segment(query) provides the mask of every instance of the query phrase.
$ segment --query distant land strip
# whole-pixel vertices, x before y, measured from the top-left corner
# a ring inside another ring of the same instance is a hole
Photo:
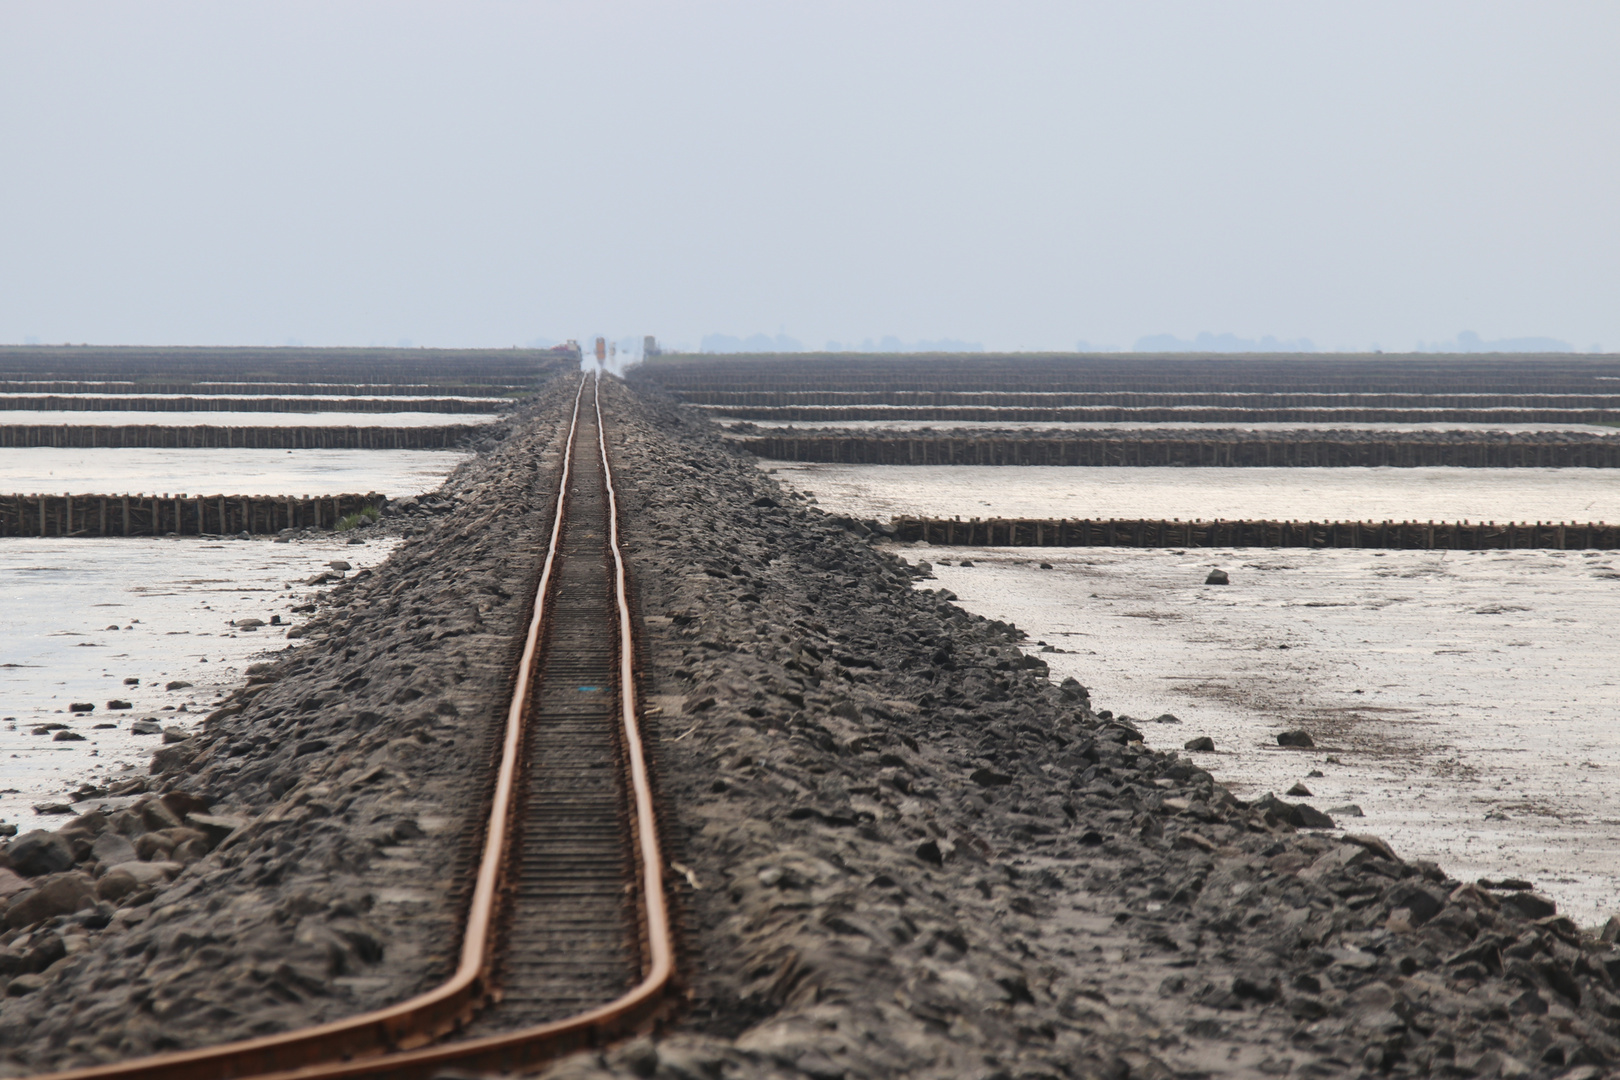
[[[458,448],[486,438],[499,438],[503,432],[489,425],[462,425],[406,427],[311,427],[289,426],[238,427],[203,425],[177,426],[153,425],[0,425],[0,448],[233,448],[256,449],[435,449]]]
[[[1135,519],[978,519],[966,520],[896,516],[891,523],[895,540],[949,546],[1007,547],[1296,548],[1366,548],[1432,550],[1478,550],[1533,549],[1571,550],[1620,548],[1620,526],[1601,523],[1314,522],[1254,520],[1198,521]]]
[[[1256,467],[1469,467],[1474,468],[1563,467],[1620,468],[1620,437],[1568,432],[1533,433],[1340,431],[1326,432],[1248,432],[1227,429],[1223,431],[1126,431],[960,437],[932,433],[878,432],[860,435],[799,433],[736,438],[737,445],[762,458],[804,462],[887,465]]]

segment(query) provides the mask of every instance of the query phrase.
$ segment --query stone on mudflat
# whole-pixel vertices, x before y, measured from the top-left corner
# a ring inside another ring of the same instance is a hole
[[[1421,926],[1444,908],[1447,898],[1445,894],[1421,884],[1405,882],[1393,888],[1385,899],[1391,909],[1406,909],[1409,913],[1409,921],[1412,926]]]
[[[74,864],[74,855],[69,839],[49,830],[34,830],[15,839],[6,847],[6,854],[13,869],[26,876],[35,877],[67,870]]]
[[[1224,570],[1216,569],[1212,569],[1205,580],[1205,585],[1229,585],[1229,576]]]
[[[156,777],[182,771],[200,751],[195,739],[188,738],[172,745],[164,746],[153,752],[149,768],[150,773]]]
[[[160,801],[178,818],[183,819],[192,812],[206,812],[212,804],[212,800],[190,792],[180,791],[169,791],[160,796]]]
[[[1296,782],[1285,794],[1295,797],[1312,797],[1310,790],[1301,782]]]
[[[6,995],[12,997],[20,997],[35,992],[43,987],[46,982],[43,976],[36,974],[24,974],[10,980],[6,987]]]
[[[245,824],[245,820],[233,816],[192,813],[187,816],[188,824],[200,831],[205,837],[210,849],[216,847]]]
[[[1184,745],[1184,749],[1188,751],[1199,752],[1213,752],[1215,749],[1215,744],[1212,738],[1207,736],[1202,736],[1187,741]]]
[[[136,849],[129,839],[109,829],[98,836],[92,845],[91,852],[93,858],[105,867],[109,867],[125,862],[134,861],[137,857]]]
[[[1289,823],[1298,828],[1324,828],[1329,829],[1337,827],[1330,816],[1304,803],[1295,805],[1288,819]]]
[[[171,680],[165,684],[165,691],[175,691],[193,686],[192,682],[181,680]]]
[[[159,734],[163,731],[161,723],[154,719],[141,719],[133,722],[130,727],[130,734],[137,735]]]
[[[182,827],[181,817],[159,798],[146,798],[137,803],[132,809],[139,815],[142,823],[149,832]]]
[[[1180,724],[1181,720],[1173,714],[1168,713],[1164,713],[1154,718],[1149,722],[1160,724]]]
[[[70,730],[58,730],[53,737],[53,741],[63,742],[80,741],[85,741],[85,737],[77,733]]]
[[[86,713],[93,712],[95,707],[93,703],[84,703],[77,702],[69,704],[69,713]]]
[[[0,900],[8,899],[13,896],[32,887],[30,882],[12,870],[0,867]]]
[[[1277,734],[1277,742],[1281,747],[1311,748],[1315,746],[1314,740],[1308,733],[1302,730],[1294,730]]]
[[[209,850],[205,834],[199,830],[186,827],[178,827],[148,833],[138,838],[134,844],[137,857],[144,860],[149,860],[169,857],[183,845],[193,842],[200,848],[201,855]]]
[[[120,699],[113,699],[106,702],[106,708],[109,710],[127,710],[132,708],[132,704],[129,701]]]
[[[1557,909],[1554,901],[1534,892],[1524,891],[1511,893],[1500,898],[1501,906],[1530,919],[1542,919],[1556,914]]]
[[[160,886],[179,873],[183,868],[180,864],[166,861],[144,862],[137,860],[116,865],[108,869],[97,883],[96,892],[100,898],[114,903],[143,888]]]
[[[8,929],[19,929],[58,915],[64,915],[96,905],[95,890],[88,875],[78,872],[67,872],[47,878],[39,887],[17,895],[6,908],[5,924]]]
[[[1379,857],[1399,865],[1404,862],[1385,841],[1378,837],[1367,834],[1346,834],[1342,839],[1347,842],[1359,845]]]

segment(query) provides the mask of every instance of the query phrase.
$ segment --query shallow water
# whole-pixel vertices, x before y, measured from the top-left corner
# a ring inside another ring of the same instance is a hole
[[[268,540],[211,542],[188,539],[104,539],[0,538],[0,707],[0,817],[24,830],[57,821],[34,814],[33,804],[64,802],[66,793],[86,779],[140,775],[161,737],[130,735],[130,721],[144,717],[189,729],[205,715],[213,702],[239,684],[245,666],[299,643],[278,626],[241,631],[230,624],[243,618],[306,620],[291,609],[312,599],[316,590],[301,584],[336,558],[349,562],[356,572],[380,564],[399,542],[385,538],[355,545],[333,536],[280,544]],[[32,727],[62,722],[86,741],[57,743],[51,734],[33,735]],[[94,704],[93,713],[75,716],[66,710],[74,701]],[[108,711],[108,700],[128,700],[134,709]],[[163,688],[170,680],[193,684],[171,692]]]
[[[398,498],[434,490],[459,463],[473,455],[462,451],[412,450],[328,450],[44,448],[19,448],[0,453],[0,491],[23,494],[104,494],[167,493],[293,496],[375,492]]]
[[[888,519],[894,516],[1066,518],[1423,521],[1620,521],[1620,469],[1333,468],[1226,468],[915,466],[847,465],[767,461],[761,465],[798,489],[812,491],[826,508],[864,518]]]
[[[501,418],[499,413],[440,413],[418,412],[375,413],[333,412],[260,412],[54,411],[0,410],[0,425],[47,426],[74,425],[101,426],[149,426],[172,427],[203,426],[238,427],[430,427],[486,424]]]
[[[938,580],[924,585],[951,589],[971,612],[1016,623],[1031,636],[1066,651],[1042,654],[1056,680],[1072,675],[1091,689],[1094,707],[1137,717],[1150,745],[1173,750],[1195,736],[1210,735],[1218,752],[1190,756],[1246,799],[1302,782],[1343,828],[1382,835],[1407,859],[1434,859],[1459,878],[1528,876],[1572,917],[1590,926],[1620,911],[1620,678],[1614,665],[1612,628],[1620,611],[1620,558],[1614,553],[1528,551],[1456,553],[1320,550],[982,549],[899,548],[906,559],[934,561]],[[1275,734],[1295,727],[1312,733],[1317,750],[1289,750],[1276,746]],[[1212,564],[1230,571],[1229,587],[1202,584]],[[1181,719],[1176,725],[1145,722],[1165,712]],[[1365,819],[1333,809],[1357,804]]]

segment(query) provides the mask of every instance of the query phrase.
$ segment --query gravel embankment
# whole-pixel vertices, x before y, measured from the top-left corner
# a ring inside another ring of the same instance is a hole
[[[1243,804],[1180,754],[1147,748],[1135,728],[1098,718],[1079,685],[1055,686],[1012,628],[982,621],[914,583],[905,563],[791,497],[689,413],[616,391],[616,452],[631,525],[626,531],[646,624],[649,704],[661,710],[664,789],[678,813],[678,856],[701,888],[680,885],[688,920],[692,1007],[659,1041],[557,1065],[554,1073],[689,1076],[977,1076],[1358,1075],[1597,1076],[1618,1057],[1620,951],[1582,932],[1533,893],[1458,883],[1434,865],[1406,862],[1377,839],[1297,827],[1314,819],[1285,801]]]
[[[520,647],[552,511],[561,440],[575,381],[559,380],[518,416],[517,435],[458,469],[439,493],[395,507],[405,515],[384,525],[414,534],[384,566],[332,587],[317,617],[295,631],[309,640],[276,661],[250,669],[248,682],[188,740],[165,746],[154,758],[152,778],[107,792],[112,797],[53,832],[15,838],[5,854],[0,890],[7,893],[0,953],[0,1070],[16,1074],[176,1049],[302,1026],[397,1000],[446,978],[459,948],[462,870],[487,786],[490,730],[505,720],[514,643]]]
[[[1103,1077],[1303,1075],[1599,1076],[1620,1054],[1620,951],[1583,933],[1532,892],[1464,885],[1369,838],[1310,828],[1311,814],[1286,802],[1241,803],[1181,755],[1146,748],[1136,728],[1095,714],[1080,684],[1054,685],[1013,628],[966,615],[854,522],[839,522],[791,497],[693,415],[613,383],[607,399],[627,545],[644,622],[646,686],[680,909],[690,1002],[660,1037],[557,1064],[554,1076],[777,1077]],[[462,504],[368,579],[334,589],[320,638],[262,674],[195,740],[168,747],[153,786],[175,781],[183,796],[140,801],[32,849],[80,860],[10,900],[0,962],[12,965],[0,1036],[13,1069],[83,1062],[308,1023],[403,996],[442,977],[458,937],[452,880],[486,780],[483,740],[504,705],[510,653],[538,559],[548,516],[561,388],[554,386],[515,437],[452,478]],[[77,896],[121,874],[134,888],[32,923],[49,890]],[[27,853],[10,850],[15,872],[45,872]]]

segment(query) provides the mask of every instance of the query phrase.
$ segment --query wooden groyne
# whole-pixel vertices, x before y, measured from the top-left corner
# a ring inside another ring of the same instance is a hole
[[[0,495],[0,537],[50,536],[65,537],[93,537],[116,536],[268,534],[284,529],[305,527],[332,528],[343,518],[370,508],[382,509],[388,497],[374,492],[316,497],[149,495]]]
[[[1620,467],[1620,438],[1557,432],[1511,435],[1505,433],[1291,432],[1117,432],[1059,437],[911,437],[904,433],[865,436],[789,434],[739,438],[736,444],[762,458],[807,462],[888,465],[1281,467]]]
[[[1620,424],[1620,397],[1607,408],[1367,408],[1163,407],[1080,406],[1076,407],[889,406],[883,405],[758,407],[754,406],[698,406],[715,415],[750,420],[827,423],[849,421],[1037,423],[1074,422],[1097,423],[1174,423],[1445,424]]]
[[[1620,525],[1591,523],[1323,522],[1236,520],[1195,521],[1132,519],[952,519],[897,517],[892,521],[896,540],[950,546],[1019,547],[1284,548],[1363,548],[1445,550],[1551,549],[1555,550],[1620,549]]]
[[[147,425],[0,425],[0,448],[56,447],[61,448],[233,448],[256,449],[446,449],[466,445],[481,437],[496,437],[501,431],[486,425],[399,427],[278,426],[238,427],[203,425],[179,426]]]
[[[12,379],[0,378],[0,393],[39,395],[165,396],[271,395],[294,396],[327,395],[360,396],[455,397],[485,397],[498,400],[523,395],[523,389],[498,383],[493,385],[458,383],[340,383],[314,381],[297,383],[277,382],[227,382],[202,380],[174,382],[141,382],[125,380],[86,380]]]
[[[863,390],[830,389],[814,391],[674,390],[679,400],[733,416],[741,408],[843,408],[884,406],[911,409],[934,407],[1032,408],[1049,410],[1099,407],[1181,409],[1217,407],[1247,411],[1258,409],[1499,409],[1620,410],[1620,386],[1606,394],[1533,393],[1257,392],[1212,393],[1140,391],[1086,392],[1047,391]]]
[[[495,413],[511,405],[506,399],[461,400],[454,398],[343,398],[298,396],[282,397],[236,397],[205,395],[179,397],[147,395],[117,397],[73,394],[69,395],[24,395],[0,398],[0,410],[14,411],[181,412],[219,412],[300,413],[323,412],[368,413]]]

